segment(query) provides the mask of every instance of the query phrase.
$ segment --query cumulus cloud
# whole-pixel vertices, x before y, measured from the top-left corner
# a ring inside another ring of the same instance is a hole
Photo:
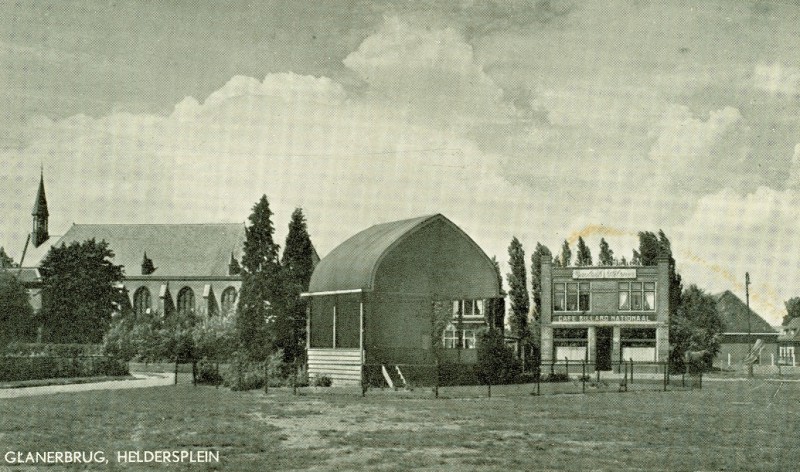
[[[696,164],[696,160],[706,156],[717,141],[731,126],[741,120],[742,116],[738,109],[729,106],[719,110],[710,111],[708,120],[703,120],[694,116],[688,107],[680,105],[672,105],[663,114],[660,122],[650,134],[655,137],[655,142],[650,150],[649,155],[652,160],[670,165],[691,165]]]
[[[759,64],[755,67],[754,76],[754,84],[756,88],[766,91],[772,94],[779,94],[792,96],[800,93],[800,67],[785,66],[777,62],[770,65]]]
[[[499,156],[481,151],[461,126],[442,125],[462,118],[468,112],[497,117],[507,111],[498,89],[475,62],[469,47],[454,30],[423,31],[390,19],[385,26],[346,60],[368,85],[364,94],[348,94],[342,85],[328,78],[285,73],[268,74],[263,80],[238,75],[203,99],[188,97],[177,103],[169,116],[117,113],[97,118],[79,115],[56,121],[40,120],[31,131],[31,143],[25,150],[4,153],[2,159],[17,163],[26,182],[1,190],[16,207],[13,228],[2,236],[9,240],[21,240],[30,222],[25,214],[35,193],[38,164],[43,161],[51,206],[51,228],[65,228],[72,222],[108,222],[243,221],[262,192],[270,196],[279,233],[294,206],[305,206],[317,245],[323,253],[356,230],[375,222],[441,211],[466,227],[480,242],[505,240],[509,232],[496,208],[523,216],[524,195],[496,174]],[[418,75],[418,90],[405,84]],[[408,60],[412,70],[403,72]]]

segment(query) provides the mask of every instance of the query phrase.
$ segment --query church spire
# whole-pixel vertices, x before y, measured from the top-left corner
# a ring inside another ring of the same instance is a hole
[[[47,206],[43,177],[43,168],[40,175],[40,181],[37,194],[32,212],[33,224],[31,240],[35,247],[39,246],[49,238],[48,227],[48,220],[49,214]]]

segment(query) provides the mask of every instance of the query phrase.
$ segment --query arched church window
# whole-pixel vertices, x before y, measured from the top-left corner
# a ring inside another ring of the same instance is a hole
[[[150,292],[147,287],[141,286],[134,292],[133,303],[134,314],[138,317],[146,314],[151,307],[151,296]]]
[[[187,287],[183,287],[179,292],[177,298],[177,306],[178,314],[189,314],[194,312],[195,308],[194,292],[191,288]]]
[[[222,312],[223,316],[224,316],[232,312],[236,306],[237,294],[236,288],[232,287],[227,287],[223,292],[221,298],[221,302]]]

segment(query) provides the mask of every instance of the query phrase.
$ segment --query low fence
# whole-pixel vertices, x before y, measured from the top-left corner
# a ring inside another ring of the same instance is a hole
[[[106,356],[73,356],[69,357],[53,356],[0,356],[0,381],[19,381],[55,378],[92,377],[105,376],[120,376],[129,374],[127,364],[114,358]]]

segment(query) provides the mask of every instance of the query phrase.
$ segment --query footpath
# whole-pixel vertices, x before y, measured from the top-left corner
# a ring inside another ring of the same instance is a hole
[[[171,385],[174,383],[174,374],[170,373],[150,373],[146,374],[138,373],[133,373],[135,380],[117,380],[91,383],[29,387],[0,389],[0,399],[14,398],[52,394],[78,392],[98,390],[114,390],[151,387]]]

